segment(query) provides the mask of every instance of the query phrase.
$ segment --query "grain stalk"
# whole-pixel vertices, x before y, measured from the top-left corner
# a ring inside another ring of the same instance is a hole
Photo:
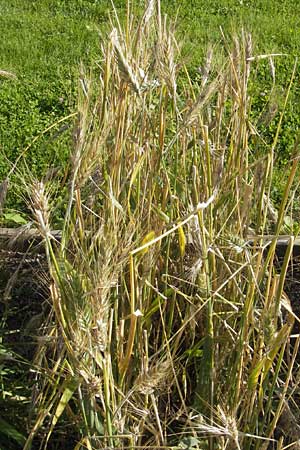
[[[103,45],[98,77],[81,75],[81,91],[74,133],[74,141],[61,242],[54,242],[50,229],[56,202],[47,195],[47,186],[37,181],[26,182],[35,223],[45,242],[51,279],[50,297],[53,314],[54,345],[43,348],[43,368],[38,376],[41,386],[37,415],[25,448],[29,449],[37,432],[44,433],[49,444],[58,424],[70,421],[79,439],[76,448],[170,448],[183,445],[186,431],[203,448],[258,448],[263,438],[272,439],[298,362],[288,346],[293,319],[279,328],[279,315],[285,294],[285,282],[294,243],[292,237],[279,275],[275,274],[276,241],[267,249],[262,246],[263,239],[248,240],[247,235],[258,223],[262,236],[269,226],[267,214],[262,207],[263,198],[270,199],[275,147],[280,137],[280,123],[266,160],[256,154],[256,143],[263,143],[257,123],[252,123],[248,87],[252,79],[253,51],[251,37],[244,32],[230,43],[225,37],[218,68],[209,52],[200,84],[193,83],[180,55],[173,28],[160,12],[160,2],[149,0],[139,22],[134,16],[134,7],[129,0],[124,30],[117,16]],[[295,157],[279,211],[275,233],[278,237],[289,202],[298,162]],[[277,392],[282,394],[284,400],[276,401]],[[286,367],[287,357],[293,366]],[[260,169],[267,163],[266,173]]]

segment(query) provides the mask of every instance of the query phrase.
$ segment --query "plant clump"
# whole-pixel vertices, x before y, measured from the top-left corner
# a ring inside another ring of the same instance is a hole
[[[280,235],[293,190],[298,160],[297,141],[286,188],[278,213],[273,217],[271,193],[275,149],[279,138],[280,120],[273,144],[266,146],[258,124],[251,121],[251,100],[248,89],[252,75],[251,66],[256,59],[250,35],[245,32],[229,41],[224,38],[223,54],[215,59],[210,47],[198,82],[192,81],[182,60],[172,24],[160,14],[160,1],[149,0],[144,13],[138,21],[129,7],[124,28],[116,18],[111,32],[102,43],[99,72],[88,77],[82,69],[78,110],[73,136],[74,147],[70,157],[70,171],[60,240],[51,235],[51,219],[56,213],[48,182],[36,181],[25,183],[33,219],[45,242],[50,282],[50,314],[45,338],[36,355],[37,389],[34,402],[35,416],[24,449],[29,450],[38,435],[43,448],[51,448],[51,439],[60,424],[66,424],[75,437],[74,449],[121,448],[278,449],[297,440],[282,424],[287,410],[295,418],[300,411],[293,399],[298,395],[299,361],[297,357],[300,336],[290,339],[296,317],[284,291],[284,283],[293,247],[292,235],[280,270],[275,270],[276,238]],[[275,238],[265,239],[272,232]]]

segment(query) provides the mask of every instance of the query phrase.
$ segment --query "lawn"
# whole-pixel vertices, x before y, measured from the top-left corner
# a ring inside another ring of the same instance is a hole
[[[0,0],[0,22],[3,35],[0,44],[0,68],[16,74],[17,80],[1,78],[0,101],[0,177],[4,178],[18,155],[46,128],[74,111],[80,66],[83,64],[87,71],[99,64],[99,48],[105,32],[112,10],[111,2],[107,0],[96,1],[84,0],[63,1],[59,0],[14,0],[8,1]],[[195,82],[200,79],[197,69],[202,63],[209,45],[225,45],[220,28],[229,42],[233,33],[239,33],[242,28],[252,32],[255,54],[283,53],[287,56],[274,57],[276,90],[271,101],[276,103],[280,111],[284,95],[300,45],[300,5],[298,1],[240,0],[217,1],[187,0],[169,0],[162,2],[162,7],[177,23],[177,31],[184,59],[191,72]],[[70,145],[70,130],[65,130],[72,120],[67,120],[54,128],[36,141],[26,153],[26,160],[31,170],[41,174],[51,165],[63,165],[67,158]],[[299,71],[297,70],[293,91],[289,101],[282,129],[278,153],[284,162],[288,159],[294,139],[294,132],[300,124],[299,88]],[[272,83],[269,61],[259,64],[259,89],[253,85],[253,101],[257,106],[253,109],[258,113],[268,104],[270,88]],[[114,3],[123,21],[126,1],[119,0]],[[6,206],[12,207],[18,201],[14,195]],[[133,5],[140,8],[143,2],[136,0]],[[276,124],[269,131],[271,137],[274,133]]]

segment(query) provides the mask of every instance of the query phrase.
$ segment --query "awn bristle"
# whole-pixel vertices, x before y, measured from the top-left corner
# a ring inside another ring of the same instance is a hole
[[[149,0],[143,18],[143,22],[144,26],[146,26],[153,16],[154,12],[155,12],[155,8],[156,0]]]
[[[210,46],[208,49],[206,59],[204,65],[197,70],[202,74],[202,79],[201,84],[203,88],[207,83],[211,70],[212,63],[213,57],[213,48]]]
[[[177,65],[175,61],[175,53],[174,45],[175,39],[172,33],[168,29],[166,19],[163,24],[162,32],[158,34],[158,39],[155,46],[155,60],[156,70],[161,80],[165,82],[169,89],[173,97],[174,101],[176,100],[177,80],[176,74],[177,70]]]
[[[141,87],[137,77],[133,68],[126,57],[122,48],[120,42],[117,29],[115,27],[110,34],[111,41],[114,47],[118,66],[121,78],[133,89],[136,94],[140,95]]]
[[[226,414],[222,408],[218,406],[215,412],[212,412],[214,417],[213,420],[207,418],[202,415],[197,415],[191,418],[191,422],[190,424],[194,431],[196,431],[200,436],[211,437],[223,437],[228,438],[233,441],[235,446],[237,450],[241,450],[239,439],[239,432],[237,426],[236,419],[232,416]]]
[[[145,372],[140,375],[137,379],[135,383],[135,391],[143,394],[148,395],[152,393],[156,390],[163,386],[166,380],[170,381],[169,377],[173,374],[172,373],[170,361],[166,360],[167,361],[158,362],[154,364]]]
[[[204,89],[199,95],[195,102],[194,103],[190,108],[186,116],[184,121],[184,125],[187,126],[191,124],[198,116],[202,109],[216,92],[220,83],[220,81],[218,77],[217,79],[212,82],[207,86]]]
[[[50,216],[49,197],[44,183],[39,181],[35,180],[30,188],[31,205],[30,206],[32,210],[39,230],[41,234],[44,238],[51,236],[49,220]]]
[[[246,36],[245,54],[246,60],[246,82],[248,81],[250,74],[251,59],[253,54],[253,48],[252,37],[250,33],[247,33]]]

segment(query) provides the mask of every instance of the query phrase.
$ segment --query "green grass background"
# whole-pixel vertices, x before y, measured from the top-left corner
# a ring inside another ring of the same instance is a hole
[[[2,33],[0,44],[0,69],[11,71],[17,76],[17,80],[0,78],[0,180],[4,179],[12,163],[27,145],[48,126],[75,110],[79,68],[82,63],[87,67],[95,67],[99,58],[100,32],[105,34],[113,8],[109,0],[9,0],[0,0],[0,22]],[[178,41],[183,42],[182,51],[193,78],[197,83],[197,67],[202,63],[209,43],[222,45],[220,26],[228,38],[243,28],[252,33],[256,54],[273,52],[287,55],[275,58],[276,82],[275,100],[280,109],[296,58],[300,52],[300,2],[295,0],[192,0],[162,0],[162,8],[172,18],[177,18]],[[71,127],[65,131],[57,126],[31,146],[26,155],[26,162],[33,173],[42,174],[52,165],[59,166],[64,164],[71,144]],[[277,155],[282,165],[288,160],[300,123],[299,82],[300,84],[299,67],[297,62],[297,73],[283,123]],[[269,94],[272,81],[269,64],[266,59],[257,65],[257,82],[253,86],[253,105],[255,114],[259,114],[270,100]],[[126,0],[114,0],[116,8],[122,18],[125,12]],[[15,207],[19,201],[15,195],[9,195],[7,207]],[[138,11],[144,5],[142,0],[134,0],[129,3]],[[267,131],[271,142],[276,126],[276,119]],[[280,176],[278,186],[274,186],[274,195],[280,195]]]

